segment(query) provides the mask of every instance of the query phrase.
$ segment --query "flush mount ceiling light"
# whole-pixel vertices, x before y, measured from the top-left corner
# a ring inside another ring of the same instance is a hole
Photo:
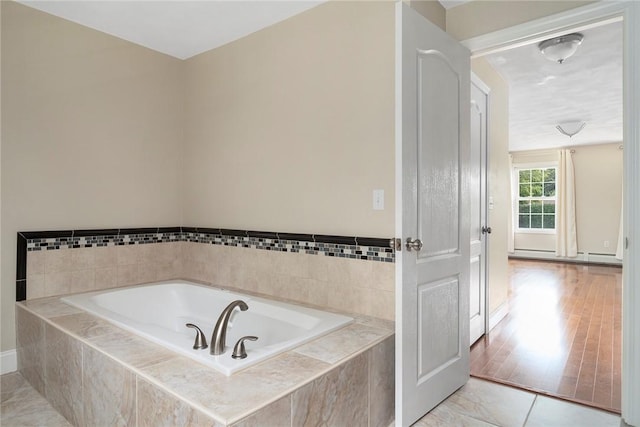
[[[578,33],[569,34],[542,41],[538,45],[540,52],[548,59],[561,64],[568,58],[574,54],[584,38],[582,34]]]
[[[556,128],[559,132],[571,138],[578,133],[585,127],[586,123],[581,121],[574,121],[570,122],[566,122],[558,124]]]

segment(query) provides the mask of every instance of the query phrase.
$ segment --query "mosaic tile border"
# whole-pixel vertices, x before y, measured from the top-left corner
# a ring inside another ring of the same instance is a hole
[[[128,245],[183,241],[281,252],[300,253],[378,262],[395,263],[395,251],[389,245],[389,239],[376,238],[271,232],[210,228],[184,227],[163,227],[159,228],[140,228],[17,232],[16,301],[26,300],[26,261],[28,252],[35,251]]]
[[[184,235],[180,232],[175,233],[158,233],[136,234],[108,235],[60,237],[27,239],[27,251],[34,251],[64,249],[115,246],[169,242],[184,241]]]
[[[287,238],[276,233],[272,236],[265,236],[261,237],[248,235],[242,236],[219,233],[210,233],[187,231],[184,235],[184,241],[229,246],[240,247],[281,252],[301,253],[334,257],[356,259],[383,262],[395,262],[395,251],[390,247],[362,245],[358,244],[357,238],[344,238],[355,240],[344,243],[336,242],[328,242],[321,240],[314,235],[309,239],[304,240]],[[386,239],[377,239],[379,246]]]

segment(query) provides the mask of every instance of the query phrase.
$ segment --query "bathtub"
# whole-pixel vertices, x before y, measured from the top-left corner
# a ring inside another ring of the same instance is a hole
[[[123,328],[215,369],[227,376],[349,324],[354,320],[350,317],[252,296],[184,281],[170,281],[66,296],[60,299],[66,303],[105,319]],[[217,318],[227,305],[238,298],[245,301],[249,307],[247,311],[234,310],[228,325],[225,352],[218,356],[209,355],[210,348],[200,350],[192,349],[197,331],[186,327],[185,323],[194,323],[202,329],[210,346],[210,340]],[[258,341],[245,341],[247,356],[244,360],[231,358],[233,347],[240,337],[253,334],[258,337]]]

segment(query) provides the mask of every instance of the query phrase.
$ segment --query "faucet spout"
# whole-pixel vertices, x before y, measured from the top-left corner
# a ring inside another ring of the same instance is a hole
[[[248,309],[248,305],[242,300],[235,300],[228,305],[221,313],[216,323],[211,339],[210,354],[213,355],[219,355],[224,353],[226,345],[226,333],[229,321],[232,313],[237,306],[241,311],[245,311]]]

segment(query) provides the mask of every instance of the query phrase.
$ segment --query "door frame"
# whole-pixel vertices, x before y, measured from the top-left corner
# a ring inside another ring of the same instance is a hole
[[[624,180],[623,198],[624,202],[624,235],[628,244],[625,250],[623,265],[623,285],[622,350],[622,368],[625,373],[622,379],[622,417],[628,424],[640,426],[640,376],[640,294],[640,252],[636,243],[640,241],[640,195],[634,189],[640,188],[640,170],[633,168],[640,164],[640,112],[640,52],[637,48],[640,44],[640,2],[598,2],[521,24],[468,39],[460,42],[471,50],[472,58],[494,52],[554,37],[570,31],[575,31],[608,21],[624,19],[623,76],[624,98],[623,102]]]
[[[489,151],[490,143],[491,101],[491,89],[477,74],[470,70],[470,82],[478,87],[482,92],[486,94],[487,103],[486,108],[486,125],[485,158],[484,166],[485,170],[485,198],[484,202],[485,218],[485,226],[490,227],[489,202],[489,185],[490,149]],[[490,270],[490,240],[489,235],[486,235],[484,244],[485,248],[484,259],[485,264],[484,275],[484,336],[490,332],[490,307],[489,303],[490,299],[490,288],[489,284]]]

